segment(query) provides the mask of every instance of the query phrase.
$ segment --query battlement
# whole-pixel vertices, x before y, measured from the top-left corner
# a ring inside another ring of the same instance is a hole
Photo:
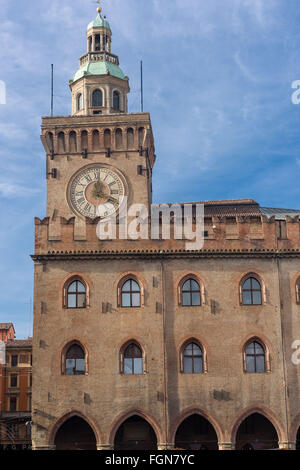
[[[262,215],[240,215],[236,216],[206,215],[209,210],[205,207],[204,242],[204,250],[250,250],[254,249],[265,250],[299,250],[300,234],[300,220],[299,215],[292,217],[288,216],[283,220],[276,220],[275,216],[269,217]],[[48,218],[42,220],[35,218],[35,254],[44,254],[54,251],[67,251],[88,250],[93,251],[109,249],[119,251],[129,251],[134,249],[143,250],[185,250],[186,239],[180,240],[174,239],[174,217],[171,217],[170,240],[162,240],[162,219],[160,223],[160,238],[156,240],[151,239],[129,240],[120,239],[110,240],[99,240],[96,231],[99,219],[80,219],[74,216],[68,220],[59,216],[55,221]],[[151,235],[151,219],[148,226]]]

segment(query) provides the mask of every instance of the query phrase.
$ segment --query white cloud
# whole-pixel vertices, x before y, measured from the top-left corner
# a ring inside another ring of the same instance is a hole
[[[4,123],[5,122],[0,123],[0,134],[2,139],[10,140],[15,142],[17,140],[21,141],[27,138],[27,134],[25,130],[17,124],[12,122]]]
[[[239,69],[246,78],[252,82],[257,83],[259,82],[259,80],[257,76],[253,74],[249,68],[244,64],[240,56],[240,53],[238,52],[237,51],[234,55],[234,60]]]
[[[18,184],[7,182],[0,182],[0,195],[5,198],[23,197],[27,197],[40,192],[39,188],[26,187]]]

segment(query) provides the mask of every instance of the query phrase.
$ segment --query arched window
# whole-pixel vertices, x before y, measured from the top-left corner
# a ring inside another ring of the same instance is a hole
[[[58,152],[60,153],[64,153],[65,151],[65,136],[64,132],[60,132],[58,135]]]
[[[71,131],[69,135],[69,142],[70,152],[72,153],[76,153],[77,151],[77,137],[76,132],[72,131]]]
[[[143,146],[145,133],[145,129],[142,127],[141,126],[138,130],[138,138],[139,146]]]
[[[248,373],[262,373],[266,372],[266,364],[265,351],[263,346],[256,340],[252,341],[245,346],[245,371]]]
[[[99,150],[100,146],[100,135],[98,130],[94,130],[92,136],[92,140],[93,150]]]
[[[92,52],[92,37],[91,35],[88,39],[88,48],[89,52]]]
[[[68,375],[84,375],[85,373],[85,354],[82,348],[79,344],[72,344],[68,349],[66,353],[65,362],[65,374]]]
[[[242,304],[245,305],[262,305],[262,291],[260,282],[255,278],[253,277],[249,277],[243,282],[242,289]]]
[[[85,308],[86,306],[86,288],[82,281],[77,279],[72,282],[68,285],[67,292],[67,308]]]
[[[77,95],[77,111],[79,111],[83,109],[83,96],[81,93]]]
[[[201,348],[198,344],[192,342],[185,346],[183,353],[183,372],[187,374],[199,374],[204,372],[203,361],[203,352]]]
[[[97,89],[96,91],[95,89],[92,95],[92,107],[102,107],[103,105],[103,95],[101,90]]]
[[[106,148],[111,147],[111,133],[110,129],[105,129],[104,134],[104,145]]]
[[[121,289],[121,306],[124,307],[140,307],[141,305],[141,290],[139,285],[136,280],[131,279],[127,279],[129,280],[125,281]]]
[[[120,96],[119,92],[115,91],[113,93],[113,109],[116,110],[120,110]]]
[[[126,375],[138,375],[143,373],[143,357],[141,349],[137,344],[133,343],[130,343],[126,348],[124,352],[124,356],[123,373]]]
[[[46,136],[46,138],[49,148],[49,149],[51,153],[54,149],[54,145],[53,134],[52,132],[48,132]]]
[[[127,131],[127,148],[130,149],[134,148],[134,130],[132,128],[128,128]]]
[[[117,130],[116,128],[116,148],[118,149],[122,148],[123,142],[123,136],[122,129],[118,128]]]
[[[84,130],[84,131],[81,132],[81,149],[84,150],[82,149],[87,149],[88,147],[88,132]]]
[[[181,295],[182,299],[181,300],[182,306],[201,306],[201,294],[200,287],[199,283],[195,280],[191,278],[190,278],[183,283],[181,291]]]

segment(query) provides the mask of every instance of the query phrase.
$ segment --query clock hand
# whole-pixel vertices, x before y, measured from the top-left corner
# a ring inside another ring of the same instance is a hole
[[[104,197],[101,195],[103,194],[101,190],[102,190],[101,180],[99,175],[99,179],[95,182],[92,194],[96,198]]]
[[[109,195],[102,193],[98,193],[99,197],[103,198],[107,198],[105,199],[110,200],[114,202],[120,202],[117,199]]]
[[[120,202],[115,198],[111,196],[109,196],[108,200],[115,202],[119,203],[117,202]]]

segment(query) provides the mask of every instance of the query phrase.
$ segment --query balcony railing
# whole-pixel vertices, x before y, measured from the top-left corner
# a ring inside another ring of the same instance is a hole
[[[89,52],[84,55],[80,57],[80,66],[81,66],[88,62],[106,61],[114,64],[119,65],[119,61],[118,56],[115,55],[104,51],[100,52]]]

